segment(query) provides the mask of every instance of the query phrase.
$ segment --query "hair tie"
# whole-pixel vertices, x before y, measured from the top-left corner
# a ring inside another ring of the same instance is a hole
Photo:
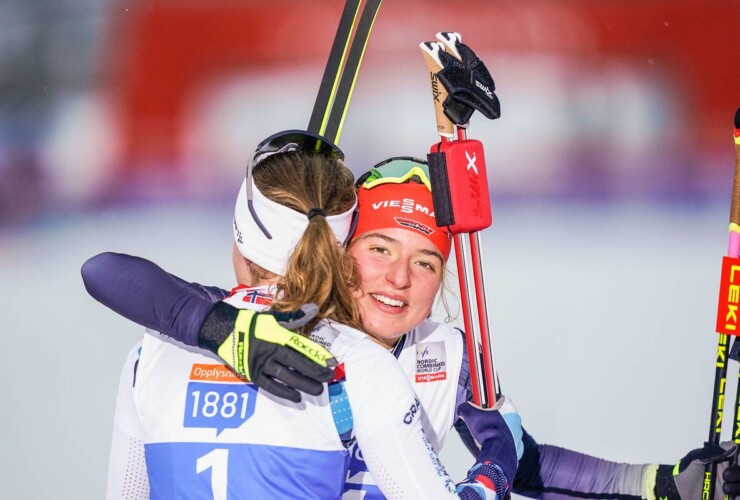
[[[324,210],[320,208],[311,208],[306,215],[307,215],[308,220],[311,220],[314,216],[318,215],[326,217],[326,214]]]

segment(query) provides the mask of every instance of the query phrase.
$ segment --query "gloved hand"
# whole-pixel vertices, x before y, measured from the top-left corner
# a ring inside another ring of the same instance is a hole
[[[732,497],[740,496],[740,465],[737,464],[737,454],[729,466],[723,471],[722,475],[723,483],[722,488],[723,492]]]
[[[322,346],[303,336],[290,330],[307,324],[319,312],[315,304],[306,304],[301,310],[290,312],[258,312],[253,310],[239,309],[224,302],[218,302],[210,311],[200,328],[198,339],[199,346],[216,354],[239,375],[271,394],[298,403],[301,399],[300,391],[317,396],[323,392],[323,383],[331,380],[336,361],[330,352]]]
[[[738,447],[732,442],[723,442],[720,447],[706,445],[703,447],[692,450],[678,462],[675,466],[661,465],[657,469],[654,492],[657,499],[676,500],[701,498],[704,484],[705,465],[712,462],[717,462],[717,473],[715,477],[715,484],[714,499],[720,500],[724,498],[725,493],[733,495],[740,493],[740,467],[734,465]]]
[[[501,396],[492,409],[483,409],[470,402],[458,406],[457,413],[465,423],[480,449],[476,463],[470,470],[466,480],[457,485],[461,497],[474,492],[484,498],[489,498],[485,494],[492,484],[500,499],[509,494],[516,473],[518,461],[523,453],[521,418],[508,398]]]
[[[495,119],[500,117],[500,101],[494,92],[495,86],[494,80],[485,65],[469,47],[461,42],[461,37],[459,33],[449,32],[441,32],[437,34],[438,40],[447,47],[446,51],[440,53],[439,57],[442,67],[437,76],[449,94],[444,103],[444,110],[449,119],[457,124],[464,124],[468,122],[474,110],[480,111],[486,118]]]

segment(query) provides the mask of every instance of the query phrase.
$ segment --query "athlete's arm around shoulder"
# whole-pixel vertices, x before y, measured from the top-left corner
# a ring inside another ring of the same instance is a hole
[[[215,303],[226,296],[228,292],[216,287],[207,287],[194,283],[189,283],[167,272],[152,262],[141,258],[124,254],[105,252],[91,258],[84,263],[81,270],[83,281],[89,294],[98,301],[122,316],[134,322],[167,335],[188,345],[197,346],[197,335],[199,327]]]

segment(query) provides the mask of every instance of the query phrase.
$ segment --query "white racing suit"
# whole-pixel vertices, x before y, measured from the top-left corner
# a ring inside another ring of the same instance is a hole
[[[126,474],[141,474],[141,450],[145,458],[145,475],[149,483],[149,497],[140,492],[135,498],[212,498],[216,499],[263,498],[339,498],[342,492],[350,456],[339,435],[332,412],[351,408],[353,436],[364,451],[364,462],[377,480],[377,487],[389,498],[455,498],[455,483],[448,477],[424,435],[422,425],[425,415],[406,377],[392,355],[358,331],[334,323],[322,322],[311,337],[329,346],[347,375],[339,390],[329,390],[316,397],[304,395],[301,404],[278,399],[241,380],[209,353],[177,344],[157,334],[145,334],[138,357],[132,354],[124,370],[117,407],[109,480],[109,498],[120,498],[133,488]],[[263,308],[243,299],[255,290],[242,288],[226,300],[237,307]],[[443,426],[449,430],[454,410],[451,406]],[[430,343],[427,358],[437,344]],[[432,374],[442,382],[439,369]],[[138,490],[144,491],[146,486],[139,481]]]

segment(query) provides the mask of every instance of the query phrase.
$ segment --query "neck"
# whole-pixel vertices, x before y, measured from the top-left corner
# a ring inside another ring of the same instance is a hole
[[[256,280],[255,282],[245,283],[244,284],[251,287],[266,286],[272,286],[277,285],[278,281],[279,281],[280,277],[274,277],[276,278],[264,279]]]
[[[401,337],[394,339],[385,339],[377,337],[371,334],[366,332],[366,333],[370,338],[373,341],[388,350],[392,350],[398,343]]]

